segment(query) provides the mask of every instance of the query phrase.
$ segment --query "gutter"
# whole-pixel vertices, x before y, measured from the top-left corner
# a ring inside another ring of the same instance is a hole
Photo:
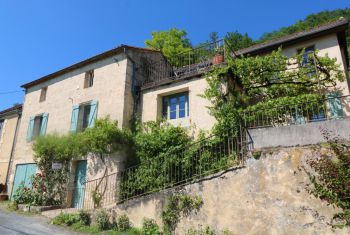
[[[8,164],[8,166],[7,170],[5,183],[6,187],[6,193],[8,189],[8,182],[9,178],[10,170],[12,166],[12,162],[14,154],[15,147],[17,139],[18,131],[19,126],[21,118],[21,112],[17,111],[18,117],[16,123],[15,132],[12,145],[10,156]]]

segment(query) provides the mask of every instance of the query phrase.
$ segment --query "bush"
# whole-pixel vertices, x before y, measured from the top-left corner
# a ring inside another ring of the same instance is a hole
[[[100,210],[96,213],[96,221],[97,225],[100,230],[107,230],[110,226],[109,216],[106,210],[102,209]]]
[[[204,229],[195,230],[191,229],[187,232],[187,235],[215,235],[214,231],[208,226]]]
[[[60,214],[53,219],[52,223],[56,225],[65,225],[70,226],[76,223],[80,222],[80,218],[79,214],[70,214],[61,212]]]
[[[145,235],[160,235],[161,233],[159,229],[159,227],[155,221],[156,220],[145,218],[144,217],[142,229],[142,234]]]
[[[117,219],[117,229],[120,231],[124,232],[130,229],[131,227],[130,221],[127,215],[124,214],[124,215],[119,216]]]
[[[84,225],[90,225],[91,221],[90,214],[87,212],[83,210],[80,210],[79,213],[79,218],[80,222]]]
[[[39,206],[50,205],[55,205],[60,204],[60,200],[56,200],[54,196],[50,194],[47,190],[49,186],[48,186],[46,177],[44,174],[38,173],[33,176],[30,179],[32,187],[30,188],[24,185],[24,183],[20,184],[15,193],[13,197],[17,204],[27,204]]]

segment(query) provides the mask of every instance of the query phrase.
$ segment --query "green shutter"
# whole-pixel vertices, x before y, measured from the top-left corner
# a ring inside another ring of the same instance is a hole
[[[32,140],[33,133],[34,123],[34,119],[35,119],[34,117],[30,117],[29,123],[27,131],[27,136],[26,138],[28,142]]]
[[[79,111],[79,105],[73,105],[72,112],[71,120],[70,131],[72,132],[76,132],[77,128],[78,119]]]
[[[338,94],[335,92],[333,92],[328,94],[328,103],[329,107],[330,117],[334,119],[335,118],[339,118],[343,117],[343,111],[341,101],[339,98]]]
[[[44,113],[42,117],[42,121],[40,129],[40,135],[45,135],[46,133],[47,124],[48,120],[48,115],[49,115],[48,113]]]
[[[94,126],[95,121],[97,116],[97,110],[98,102],[96,101],[92,101],[90,105],[90,110],[89,119],[88,126],[89,128]]]

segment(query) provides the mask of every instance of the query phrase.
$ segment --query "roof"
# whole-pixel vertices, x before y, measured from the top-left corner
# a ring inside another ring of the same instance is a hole
[[[22,111],[22,104],[16,104],[18,105],[14,105],[13,107],[0,111],[0,117],[2,117],[16,113],[21,113]]]
[[[49,80],[56,77],[67,73],[90,64],[96,62],[114,55],[122,53],[125,49],[148,52],[153,52],[160,53],[160,51],[152,49],[132,46],[121,44],[121,45],[117,47],[99,54],[82,61],[60,70],[45,76],[38,79],[22,85],[20,86],[27,89],[33,86]]]
[[[291,45],[303,41],[308,40],[328,34],[333,33],[341,32],[346,30],[348,26],[348,20],[344,18],[339,18],[341,19],[325,24],[321,25],[317,27],[306,30],[288,35],[261,43],[254,45],[253,46],[236,51],[235,55],[255,55],[274,50],[281,46]]]

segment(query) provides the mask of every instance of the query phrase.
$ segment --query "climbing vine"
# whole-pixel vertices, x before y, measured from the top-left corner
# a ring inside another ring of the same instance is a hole
[[[40,184],[45,185],[45,195],[52,200],[46,200],[44,204],[55,201],[55,203],[62,202],[66,188],[69,175],[69,164],[71,160],[85,157],[89,154],[99,157],[104,164],[105,164],[105,158],[115,152],[125,148],[125,146],[132,146],[132,140],[131,133],[127,130],[118,129],[117,123],[112,121],[108,118],[96,120],[94,127],[88,129],[83,132],[65,135],[60,135],[56,133],[38,137],[33,145],[34,159],[41,173]],[[25,190],[20,190],[31,196],[37,189],[33,187]],[[58,170],[52,170],[52,163],[62,163],[62,168]],[[94,194],[96,199],[94,202],[97,207],[100,203],[102,195]],[[38,184],[39,177],[35,177],[31,180],[33,186]],[[105,175],[108,174],[107,170],[107,166],[105,166]],[[99,182],[95,188],[99,187],[101,182]],[[34,197],[30,196],[29,199]]]
[[[303,50],[298,54],[292,57],[288,57],[282,54],[281,48],[265,56],[230,58],[227,58],[227,65],[216,67],[205,76],[209,85],[202,96],[211,101],[210,112],[216,118],[217,122],[214,128],[214,132],[221,132],[228,128],[239,126],[240,118],[240,111],[246,107],[256,105],[263,106],[266,101],[266,107],[273,105],[290,105],[292,97],[297,97],[292,101],[297,102],[303,99],[308,95],[325,94],[328,89],[334,89],[338,81],[344,81],[345,78],[344,73],[335,59],[326,56],[319,56],[317,51],[309,54],[306,58]]]
[[[201,197],[197,196],[190,196],[186,194],[174,194],[168,198],[164,209],[161,216],[162,218],[163,223],[163,227],[165,234],[171,234],[174,232],[175,228],[181,217],[185,217],[189,215],[192,211],[198,211],[201,207],[203,205],[203,201]]]
[[[316,196],[338,206],[344,210],[343,212],[335,215],[335,218],[343,220],[346,226],[350,226],[350,143],[343,139],[337,136],[335,136],[329,131],[323,128],[322,133],[332,152],[323,154],[318,158],[308,160],[309,165],[316,171],[316,175],[310,177],[314,187],[312,191]]]

